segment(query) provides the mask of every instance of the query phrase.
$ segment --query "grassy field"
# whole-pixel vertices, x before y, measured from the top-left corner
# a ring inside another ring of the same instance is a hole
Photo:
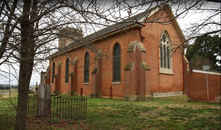
[[[16,89],[12,89],[11,92],[11,97],[16,97],[18,94],[18,90]],[[9,90],[0,90],[0,94],[3,93],[9,93]],[[4,96],[2,97],[9,98],[9,94],[5,94],[1,96]]]
[[[104,99],[92,99],[88,98],[88,106],[87,119],[82,121],[83,120],[77,120],[74,124],[70,124],[58,126],[49,126],[41,122],[33,122],[29,120],[34,120],[34,118],[27,118],[27,129],[55,129],[59,130],[74,129],[93,129],[108,130],[117,129],[121,130],[128,129],[134,130],[135,129],[139,130],[148,129],[189,129],[209,129],[220,130],[220,104],[199,103],[193,102],[187,102],[187,98],[184,94],[183,96],[172,97],[162,98],[155,98],[150,101],[138,101],[132,102],[116,100]],[[0,129],[13,129],[15,111],[4,102],[0,99]]]

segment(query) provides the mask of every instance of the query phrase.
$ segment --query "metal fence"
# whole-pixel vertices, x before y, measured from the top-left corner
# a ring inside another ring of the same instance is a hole
[[[43,99],[39,98],[36,96],[28,96],[28,104],[27,111],[30,116],[40,117],[44,117],[43,119],[48,122],[50,123],[50,125],[54,124],[71,123],[76,120],[79,119],[86,119],[87,115],[87,98],[66,98],[54,96],[51,100]],[[50,105],[46,107],[50,109],[49,110],[40,108],[38,107],[42,105],[41,104],[43,101],[45,105]],[[39,114],[42,110],[44,111],[48,111],[46,115],[43,115]]]
[[[34,116],[37,117],[38,102],[38,98],[37,95],[28,95],[27,106],[27,112],[30,116]]]

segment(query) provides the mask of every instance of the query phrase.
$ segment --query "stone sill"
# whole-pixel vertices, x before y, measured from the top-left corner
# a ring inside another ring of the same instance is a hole
[[[112,82],[112,84],[121,84],[121,82]]]
[[[85,85],[89,85],[89,83],[82,83]]]
[[[65,85],[68,85],[70,83],[65,83]]]
[[[173,73],[172,69],[160,68],[159,73],[164,74],[174,75],[173,74]]]

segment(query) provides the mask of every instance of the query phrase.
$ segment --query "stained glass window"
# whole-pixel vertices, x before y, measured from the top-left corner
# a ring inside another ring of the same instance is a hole
[[[52,75],[52,83],[54,83],[54,79],[55,71],[55,63],[53,62]]]
[[[84,83],[88,83],[89,81],[89,55],[88,51],[85,55],[85,59],[84,70]]]
[[[173,57],[169,54],[171,54],[171,50],[169,50],[173,47],[171,47],[171,43],[168,33],[165,31],[162,35],[161,39],[160,40],[159,51],[160,49],[160,67],[163,68],[171,69],[172,68],[171,63],[172,65],[171,61],[172,63],[171,57]]]
[[[65,78],[65,83],[69,83],[68,82],[69,77],[68,79],[69,73],[69,59],[67,57],[66,61],[66,65]]]
[[[113,53],[113,81],[116,82],[120,82],[121,80],[121,49],[119,44],[117,42],[114,46]]]

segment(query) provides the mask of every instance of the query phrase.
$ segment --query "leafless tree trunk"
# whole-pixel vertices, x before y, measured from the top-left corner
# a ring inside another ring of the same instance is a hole
[[[24,0],[23,13],[23,15],[21,19],[21,40],[20,59],[21,57],[20,64],[19,78],[18,91],[18,100],[17,111],[15,129],[17,130],[21,130],[25,129],[26,114],[27,106],[27,99],[29,87],[29,85],[32,73],[34,58],[34,48],[35,44],[33,34],[34,30],[33,27],[34,27],[32,23],[31,25],[29,19],[30,15],[29,15],[31,4],[31,0]],[[35,4],[36,0],[34,0],[33,4],[34,2]]]

